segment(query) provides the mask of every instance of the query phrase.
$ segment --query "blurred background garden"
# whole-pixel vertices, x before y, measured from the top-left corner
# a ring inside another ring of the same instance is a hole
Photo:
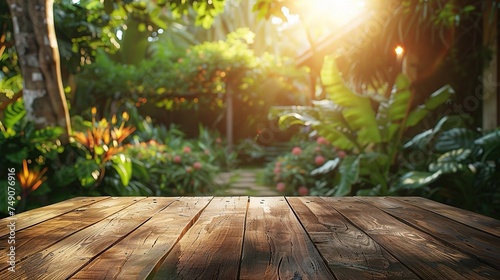
[[[498,13],[500,7],[498,1],[450,0],[352,0],[207,0],[70,0],[38,1],[2,0],[0,4],[0,65],[0,186],[0,216],[8,216],[8,205],[20,212],[78,196],[158,196],[225,195],[242,169],[254,173],[257,183],[281,195],[311,195],[334,196],[369,195],[421,196],[498,218],[500,214],[500,101],[498,91]],[[15,196],[8,192],[8,186],[14,187]]]

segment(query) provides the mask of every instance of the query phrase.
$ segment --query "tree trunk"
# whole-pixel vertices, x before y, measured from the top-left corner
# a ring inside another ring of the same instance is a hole
[[[59,126],[65,129],[66,134],[63,140],[67,138],[71,130],[68,110],[62,84],[59,55],[53,17],[53,0],[7,0],[12,16],[16,48],[23,78],[23,97],[28,119],[34,122],[37,128],[41,128],[49,126]]]

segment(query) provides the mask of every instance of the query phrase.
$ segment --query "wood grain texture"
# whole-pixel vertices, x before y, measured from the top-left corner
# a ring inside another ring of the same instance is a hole
[[[238,268],[241,252],[244,229],[245,217],[248,201],[248,197],[218,197],[213,199],[201,214],[195,224],[191,227],[170,252],[154,274],[149,278],[156,279],[236,279],[238,274]]]
[[[109,197],[77,197],[71,199],[47,206],[40,208],[35,209],[24,212],[11,217],[11,218],[16,220],[16,230],[20,230],[50,219],[68,212],[72,211],[77,208],[84,207],[88,205],[105,199],[109,199]],[[0,228],[0,236],[1,238],[9,233],[9,229],[2,222],[2,226]],[[7,219],[3,219],[1,220],[7,223]]]
[[[362,231],[353,225],[327,203],[319,197],[289,197],[287,200],[309,235],[322,256],[327,262],[337,279],[420,279],[415,274],[396,259],[388,252]]]
[[[5,252],[9,250],[6,235],[0,237],[0,279],[239,279],[475,279],[500,279],[500,239],[498,232],[500,221],[421,198],[375,197],[249,197],[183,197],[177,198],[155,197],[99,197],[95,198],[77,198],[17,215],[17,224],[22,228],[16,231],[16,273],[8,272]],[[8,218],[0,221],[3,225],[9,222]]]
[[[421,208],[432,211],[438,214],[457,221],[477,229],[479,229],[494,235],[500,238],[500,220],[498,220],[469,211],[457,208],[427,199],[422,198],[418,197],[397,197],[399,198],[394,198],[414,205]]]
[[[211,197],[183,197],[176,200],[166,208],[154,215],[150,220],[143,224],[136,230],[99,256],[73,276],[71,279],[143,279],[148,277],[155,267],[159,265],[172,248],[197,220],[203,210],[211,200]]]
[[[500,244],[500,238],[479,230],[474,229],[463,224],[447,218],[436,219],[436,214],[434,213],[401,201],[388,198],[363,198],[363,200],[371,204],[417,228],[466,253],[481,260],[497,269],[500,269],[500,248],[491,246],[491,244]]]
[[[16,266],[16,273],[12,274],[5,270],[0,272],[0,279],[65,279],[71,276],[75,273],[95,257],[133,231],[146,221],[153,215],[171,203],[173,199],[157,197],[159,198],[146,198],[135,203],[121,211],[98,222],[58,242],[44,250],[35,254],[20,262]],[[132,197],[121,197],[124,203],[128,200],[132,201],[137,199]]]
[[[267,197],[263,198],[251,197],[248,210],[240,275],[240,279],[336,279],[333,275],[321,257],[306,233],[283,197]]]
[[[21,261],[32,255],[41,251],[74,233],[103,219],[145,198],[141,197],[133,200],[127,199],[111,198],[99,201],[92,204],[77,208],[71,211],[61,215],[16,232],[15,246],[16,248],[17,262]],[[8,266],[7,257],[5,253],[0,256],[0,271]],[[0,249],[4,249],[3,247],[8,245],[6,235],[0,239]]]
[[[428,234],[407,225],[390,216],[381,210],[374,207],[362,201],[363,198],[322,198],[329,203],[351,222],[362,230],[420,277],[427,279],[500,279],[500,275],[499,271],[455,249],[450,247]]]

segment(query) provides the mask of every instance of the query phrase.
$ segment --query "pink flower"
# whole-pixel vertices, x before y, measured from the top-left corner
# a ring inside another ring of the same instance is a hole
[[[199,162],[194,162],[193,164],[193,168],[197,170],[201,169],[202,168],[202,164]]]
[[[318,144],[322,145],[320,144],[328,145],[329,143],[328,139],[327,141],[326,138],[322,137],[318,137],[317,140],[317,144]]]
[[[298,191],[299,195],[305,196],[309,194],[309,190],[306,186],[302,186],[298,188]]]
[[[181,156],[177,155],[175,157],[174,155],[173,162],[176,163],[181,163],[182,159]]]
[[[188,146],[186,146],[183,148],[183,152],[186,153],[190,153],[191,152],[191,148]]]
[[[337,152],[337,156],[341,159],[342,159],[346,156],[346,152],[342,150],[341,150]]]
[[[300,147],[294,147],[292,150],[292,154],[295,155],[300,155],[302,151]]]
[[[326,160],[323,156],[319,155],[317,156],[316,156],[314,161],[317,166],[323,165],[324,164]]]
[[[278,167],[277,167],[275,168],[274,169],[274,174],[279,174],[281,171],[282,170]]]
[[[280,192],[284,192],[286,188],[286,186],[284,182],[279,182],[278,184],[277,182],[276,189]]]
[[[185,171],[188,173],[192,173],[193,172],[193,168],[191,166],[187,166],[186,168],[185,166]]]

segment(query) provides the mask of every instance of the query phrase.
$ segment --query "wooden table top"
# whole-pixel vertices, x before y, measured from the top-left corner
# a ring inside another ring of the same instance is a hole
[[[210,197],[79,197],[3,219],[0,228],[0,279],[224,279],[393,279],[500,279],[500,221],[418,197]],[[15,272],[12,272],[9,253],[15,252]],[[9,239],[13,233],[8,227],[15,224],[14,237]]]

